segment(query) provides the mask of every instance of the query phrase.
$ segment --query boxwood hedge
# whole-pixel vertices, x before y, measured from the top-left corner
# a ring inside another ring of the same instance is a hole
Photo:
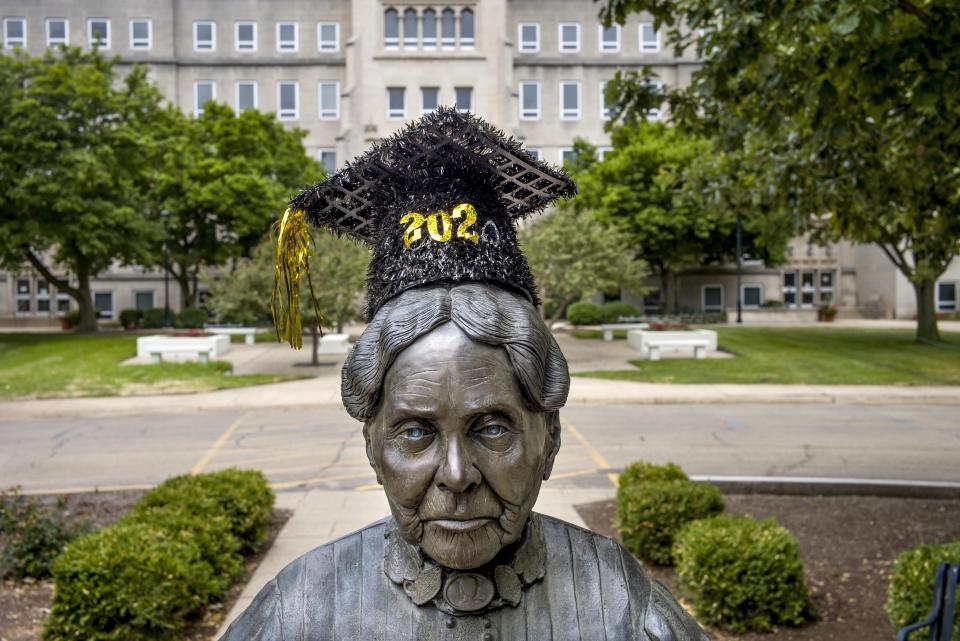
[[[261,472],[231,469],[209,474],[171,478],[141,498],[128,515],[112,525],[73,541],[53,564],[54,597],[43,635],[45,641],[157,641],[175,638],[212,601],[224,593],[242,570],[241,551],[254,550],[264,541],[274,496]]]
[[[922,621],[928,616],[933,600],[933,584],[936,567],[939,562],[960,563],[960,541],[954,541],[949,543],[936,545],[922,545],[899,553],[892,567],[885,609],[894,629],[898,630],[908,625]],[[927,631],[912,634],[910,640],[926,638]],[[956,606],[960,612],[960,594]]]

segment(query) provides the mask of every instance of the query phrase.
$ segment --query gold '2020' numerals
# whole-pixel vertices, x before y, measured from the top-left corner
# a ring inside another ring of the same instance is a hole
[[[456,205],[451,212],[444,210],[432,213],[426,216],[417,212],[409,212],[400,217],[399,223],[406,226],[404,233],[404,247],[409,247],[422,238],[422,228],[425,222],[430,239],[440,243],[449,242],[454,236],[453,230],[454,220],[460,221],[456,231],[455,237],[479,244],[479,235],[473,228],[477,220],[477,212],[474,206],[467,203]]]

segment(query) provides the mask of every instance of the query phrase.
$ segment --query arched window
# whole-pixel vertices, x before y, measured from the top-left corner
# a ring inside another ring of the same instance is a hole
[[[455,48],[456,44],[455,12],[450,8],[445,8],[441,14],[441,41],[443,48]]]
[[[389,8],[384,11],[384,45],[389,48],[396,48],[399,44],[399,19],[397,9]]]
[[[461,11],[460,18],[460,46],[464,48],[472,48],[474,44],[475,25],[474,14],[471,9],[467,8]]]
[[[430,8],[424,10],[422,16],[423,24],[422,43],[425,48],[436,48],[436,42],[437,28],[436,13],[434,9]]]
[[[403,31],[405,48],[416,48],[418,44],[418,18],[416,10],[412,8],[409,8],[404,11],[404,26]]]

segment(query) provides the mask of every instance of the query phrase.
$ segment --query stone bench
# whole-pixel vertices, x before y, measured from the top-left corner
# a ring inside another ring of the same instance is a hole
[[[230,348],[230,339],[228,335],[197,336],[179,336],[153,335],[137,339],[137,356],[141,358],[149,358],[155,363],[159,363],[165,360],[182,361],[198,361],[202,363],[207,363],[211,357],[219,356],[227,352]]]
[[[603,332],[603,341],[613,341],[613,334],[615,330],[641,330],[648,329],[649,324],[644,322],[645,323],[617,323],[600,325]]]
[[[352,346],[349,340],[349,334],[325,334],[320,339],[318,350],[318,355],[343,355],[348,354]]]
[[[258,329],[254,327],[229,327],[205,326],[204,331],[214,334],[221,335],[243,335],[246,346],[255,344],[255,337]]]
[[[628,344],[633,348],[648,354],[648,359],[652,361],[660,360],[662,351],[680,351],[692,349],[694,358],[699,359],[705,358],[707,350],[716,350],[717,346],[716,337],[716,332],[712,330],[666,331],[632,330],[628,332]]]

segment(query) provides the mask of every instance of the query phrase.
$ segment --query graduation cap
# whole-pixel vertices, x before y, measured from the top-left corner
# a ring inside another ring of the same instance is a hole
[[[328,228],[368,245],[372,249],[365,314],[368,321],[386,301],[408,289],[432,283],[489,282],[525,295],[535,305],[539,304],[533,276],[516,240],[516,220],[540,211],[557,199],[573,197],[577,185],[560,169],[534,158],[517,142],[474,115],[443,106],[373,146],[334,175],[302,191],[291,200],[279,227],[276,278],[272,308],[279,336],[299,348],[301,340],[298,292],[301,275],[310,278],[307,265],[311,246],[307,223]]]

